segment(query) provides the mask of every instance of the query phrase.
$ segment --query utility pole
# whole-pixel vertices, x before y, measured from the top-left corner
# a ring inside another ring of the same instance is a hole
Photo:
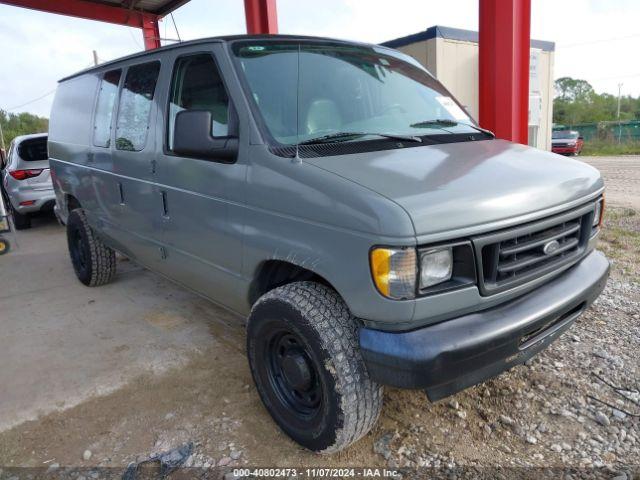
[[[618,83],[618,92],[617,111],[618,133],[618,143],[621,143],[621,129],[620,118],[621,96],[621,89],[623,85],[623,83]]]

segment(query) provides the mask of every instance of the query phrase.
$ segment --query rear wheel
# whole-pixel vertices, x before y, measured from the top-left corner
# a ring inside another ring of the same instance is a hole
[[[67,225],[67,235],[68,247],[73,266],[78,279],[84,284],[91,287],[104,285],[112,280],[116,272],[116,265],[115,252],[104,244],[91,228],[88,223],[84,211],[80,209],[76,209],[69,214]]]
[[[278,425],[294,440],[308,449],[322,453],[332,453],[343,449],[365,435],[377,421],[382,406],[382,388],[370,379],[359,351],[357,323],[338,294],[326,286],[313,282],[297,282],[271,290],[258,300],[252,310],[248,323],[247,350],[252,374],[262,401]]]
[[[13,220],[16,230],[22,230],[31,228],[31,218],[29,214],[22,214],[18,212],[12,208],[12,212]]]

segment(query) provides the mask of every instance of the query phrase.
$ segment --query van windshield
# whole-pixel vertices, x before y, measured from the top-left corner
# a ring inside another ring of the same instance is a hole
[[[260,40],[235,42],[232,47],[233,56],[247,88],[268,131],[277,142],[285,145],[364,141],[383,138],[393,140],[394,136],[419,137],[438,135],[479,133],[470,118],[444,87],[414,60],[407,56],[381,47],[318,42]]]

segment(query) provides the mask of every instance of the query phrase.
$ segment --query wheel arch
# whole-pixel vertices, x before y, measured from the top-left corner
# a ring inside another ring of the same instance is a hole
[[[288,260],[276,259],[269,259],[261,262],[256,268],[254,276],[249,288],[249,304],[252,306],[261,296],[278,287],[295,282],[302,281],[313,281],[325,285],[338,293],[337,289],[324,277],[306,266],[301,265]]]
[[[65,197],[65,204],[67,210],[67,214],[68,214],[72,211],[79,208],[82,208],[81,204],[77,198],[74,195],[70,194],[66,194]]]

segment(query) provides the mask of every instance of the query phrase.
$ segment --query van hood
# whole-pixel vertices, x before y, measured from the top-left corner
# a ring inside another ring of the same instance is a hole
[[[482,231],[481,225],[490,225],[574,203],[599,191],[604,185],[598,170],[582,162],[526,146],[501,140],[487,140],[436,145],[339,156],[311,158],[305,161],[370,189],[399,204],[410,215],[417,236],[464,230],[478,226],[477,231]]]

